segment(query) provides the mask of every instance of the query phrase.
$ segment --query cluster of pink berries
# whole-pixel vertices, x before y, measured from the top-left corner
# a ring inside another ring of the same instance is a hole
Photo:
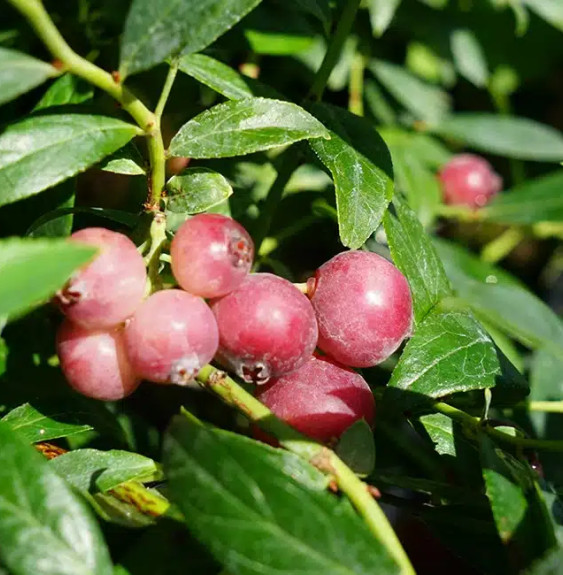
[[[246,381],[258,384],[256,394],[273,412],[304,433],[323,442],[338,436],[352,423],[363,416],[371,425],[374,415],[374,398],[365,380],[350,368],[374,366],[389,357],[411,331],[412,305],[408,282],[395,266],[377,254],[361,251],[350,251],[339,254],[321,266],[307,284],[307,296],[287,280],[268,273],[249,273],[254,255],[254,244],[245,229],[229,217],[213,214],[201,214],[188,219],[175,234],[170,251],[172,271],[181,289],[160,290],[144,299],[146,272],[142,256],[127,236],[101,228],[84,229],[72,235],[71,240],[99,247],[99,255],[68,282],[55,299],[66,317],[57,335],[57,349],[63,371],[70,385],[85,395],[105,400],[117,400],[131,393],[142,379],[160,383],[188,384],[205,364],[214,359]],[[314,354],[317,346],[326,356]]]

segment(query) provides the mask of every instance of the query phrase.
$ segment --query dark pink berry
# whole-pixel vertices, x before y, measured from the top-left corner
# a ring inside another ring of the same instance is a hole
[[[61,325],[57,333],[57,351],[62,370],[70,386],[85,396],[108,401],[121,399],[133,392],[139,384],[140,380],[133,371],[125,353],[122,328],[115,328],[108,330],[91,331],[75,324],[66,319]]]
[[[211,361],[217,350],[218,342],[217,325],[213,314],[203,299],[181,290],[172,289],[156,292],[141,304],[125,328],[125,342],[128,357],[135,372],[143,378],[155,382],[185,385],[192,381],[202,367]]]
[[[316,313],[319,329],[318,347],[338,361],[351,367],[367,367],[376,365],[390,356],[410,333],[412,321],[412,300],[407,280],[398,269],[384,258],[372,252],[360,251],[348,251],[339,254],[321,266],[308,282],[308,293]]]
[[[484,158],[470,154],[461,154],[453,157],[440,171],[439,175],[445,203],[451,205],[464,205],[475,208],[485,206],[502,188],[502,178],[494,172],[493,168]]]
[[[317,357],[313,356],[297,370],[283,376],[271,380],[265,385],[257,388],[256,395],[274,414],[302,433],[321,442],[326,442],[341,435],[354,422],[363,418],[372,426],[374,420],[375,406],[373,394],[364,379],[357,373],[325,357]]]
[[[72,322],[89,329],[106,329],[116,326],[132,314],[141,302],[144,295],[146,276],[146,268],[142,257],[137,250],[134,243],[125,235],[102,228],[86,228],[71,235],[70,240],[100,248],[99,252],[93,261],[73,275],[64,288],[57,293],[55,301],[63,312]]]
[[[240,285],[250,270],[254,254],[254,248],[252,240],[244,228],[231,218],[217,214],[199,214],[186,221],[178,230],[171,244],[171,265],[173,273],[180,286],[190,293],[207,298],[213,298],[225,295]]]
[[[296,369],[306,361],[314,351],[317,340],[317,325],[314,312],[309,301],[295,286],[286,280],[268,273],[249,274],[237,290],[213,302],[212,308],[217,320],[220,341],[218,359],[245,380],[264,384],[270,377],[278,376]]]

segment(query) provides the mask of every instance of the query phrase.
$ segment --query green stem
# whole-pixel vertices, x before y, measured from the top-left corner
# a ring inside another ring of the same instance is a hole
[[[387,549],[401,568],[401,573],[405,575],[414,575],[414,571],[406,554],[385,515],[371,494],[366,484],[360,480],[350,468],[330,449],[309,439],[278,418],[265,406],[223,372],[208,365],[203,368],[197,377],[200,384],[220,397],[228,404],[242,413],[251,421],[278,438],[282,446],[304,458],[335,480],[341,491],[347,495],[376,538],[385,544]]]
[[[65,70],[87,81],[107,93],[120,103],[122,108],[133,118],[142,129],[147,139],[150,163],[153,168],[151,172],[151,205],[155,204],[154,200],[158,192],[158,199],[164,187],[164,170],[157,166],[164,161],[164,150],[161,133],[156,117],[143,103],[112,75],[79,55],[68,45],[58,30],[42,4],[39,0],[7,0],[23,15],[55,59],[60,61]]]
[[[170,63],[169,69],[167,75],[159,100],[155,109],[155,115],[160,121],[160,117],[161,118],[172,88],[178,71],[179,63],[178,59],[173,59]]]
[[[495,429],[479,419],[470,415],[463,411],[443,402],[436,402],[433,407],[441,413],[477,432],[483,432],[500,442],[522,449],[532,449],[556,451],[563,451],[563,440],[546,440],[513,436]]]
[[[503,259],[522,241],[525,236],[523,229],[512,227],[503,232],[502,234],[484,246],[481,252],[481,259],[486,262],[493,264]]]
[[[364,111],[363,98],[364,78],[365,60],[363,56],[359,51],[354,56],[352,61],[350,73],[349,98],[349,103],[348,107],[350,112],[359,116],[364,116]]]
[[[312,100],[320,101],[329,78],[340,56],[342,48],[352,28],[356,15],[362,0],[347,0],[340,17],[338,23],[336,30],[331,40],[324,58],[311,86],[309,93],[308,98]]]
[[[550,413],[559,413],[563,414],[563,401],[529,401],[525,406],[531,411],[538,411]]]
[[[150,227],[150,250],[144,259],[148,270],[148,286],[146,290],[149,294],[162,288],[162,281],[159,274],[160,258],[163,246],[167,240],[166,235],[166,218],[163,212],[156,211]]]

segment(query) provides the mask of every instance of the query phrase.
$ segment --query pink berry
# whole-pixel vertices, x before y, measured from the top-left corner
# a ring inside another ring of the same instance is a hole
[[[270,377],[278,376],[296,369],[310,357],[315,348],[318,334],[314,312],[309,301],[295,286],[286,280],[268,273],[249,274],[239,288],[212,303],[212,308],[218,323],[220,341],[218,359],[245,380],[264,384]]]
[[[75,324],[66,319],[61,325],[57,333],[57,350],[62,370],[70,386],[79,392],[86,396],[101,400],[119,400],[132,393],[140,383],[140,379],[134,373],[126,356],[123,339],[123,332],[122,328],[107,330],[91,331]]]
[[[74,274],[65,287],[56,294],[55,301],[63,312],[72,322],[89,329],[106,329],[116,326],[132,314],[141,302],[144,295],[146,276],[146,268],[142,257],[131,240],[122,234],[102,228],[86,228],[71,235],[70,240],[99,248],[99,253],[92,262]]]
[[[439,178],[441,183],[445,203],[452,205],[464,205],[475,208],[485,206],[502,188],[502,178],[494,172],[493,168],[484,158],[470,154],[459,154],[452,159],[439,171]]]
[[[412,321],[412,302],[408,282],[398,269],[384,258],[372,252],[358,251],[347,251],[337,255],[320,267],[315,276],[308,281],[309,296],[316,313],[319,329],[319,348],[343,364],[354,367],[367,367],[376,365],[390,356],[410,332]]]
[[[372,392],[363,378],[357,373],[324,357],[313,356],[297,370],[270,381],[267,385],[258,387],[256,395],[274,414],[302,433],[321,442],[325,442],[338,437],[351,425],[356,421],[363,418],[372,426],[374,420],[375,404]]]
[[[186,221],[178,230],[171,244],[171,265],[173,273],[180,286],[190,293],[207,298],[213,298],[223,296],[239,286],[249,272],[253,261],[254,249],[252,240],[244,228],[231,218],[217,214],[199,214]]]
[[[215,318],[204,300],[181,290],[172,289],[156,292],[141,304],[125,328],[125,341],[128,357],[136,373],[143,378],[155,382],[185,385],[192,381],[202,367],[210,361],[216,353],[218,344],[218,332]]]

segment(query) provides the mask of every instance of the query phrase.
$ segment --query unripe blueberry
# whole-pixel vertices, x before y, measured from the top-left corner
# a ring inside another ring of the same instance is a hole
[[[356,421],[363,418],[372,426],[374,420],[375,406],[373,394],[364,379],[357,373],[325,357],[312,357],[298,369],[288,374],[271,380],[265,385],[257,388],[256,395],[274,414],[302,433],[321,442],[325,442],[338,437],[351,425]]]
[[[319,329],[318,347],[338,361],[351,367],[368,367],[376,365],[390,356],[410,333],[412,321],[412,300],[407,280],[398,269],[384,258],[372,252],[358,251],[347,251],[337,255],[320,267],[315,276],[308,281],[308,293],[316,313]]]
[[[156,292],[141,304],[125,328],[125,342],[127,354],[131,364],[136,373],[143,378],[154,382],[186,385],[195,377],[201,368],[211,360],[217,351],[218,341],[217,325],[213,314],[203,299],[181,290],[172,289]]]
[[[66,319],[61,325],[57,333],[57,351],[63,373],[71,387],[86,396],[102,400],[119,400],[133,392],[139,384],[140,380],[133,371],[125,353],[122,328],[95,331],[91,331],[75,324]]]
[[[71,234],[71,241],[98,247],[99,252],[93,261],[74,274],[64,288],[57,293],[55,301],[63,312],[72,322],[89,329],[106,329],[116,326],[133,313],[142,300],[144,294],[146,278],[146,268],[142,257],[137,250],[135,244],[125,235],[102,228],[87,228]]]
[[[445,203],[451,205],[464,205],[475,208],[485,206],[502,188],[502,178],[494,172],[493,168],[484,158],[471,154],[460,154],[452,158],[439,172],[439,176]]]
[[[207,298],[213,298],[225,295],[240,285],[250,270],[254,254],[254,248],[252,240],[244,228],[231,218],[217,214],[199,214],[187,220],[178,230],[171,244],[171,265],[173,273],[180,286],[190,293]]]
[[[245,380],[264,384],[270,377],[278,376],[296,369],[309,358],[315,349],[318,333],[314,312],[309,301],[295,286],[286,280],[268,273],[249,274],[237,290],[213,302],[212,308],[217,320],[220,341],[218,359]]]

